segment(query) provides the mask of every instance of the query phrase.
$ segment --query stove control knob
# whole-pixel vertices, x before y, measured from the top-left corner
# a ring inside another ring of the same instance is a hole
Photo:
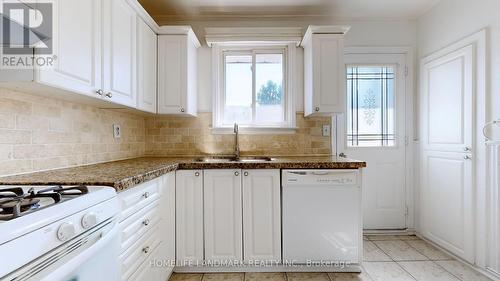
[[[86,214],[82,217],[81,224],[84,229],[87,229],[97,224],[97,218],[96,214],[91,212]]]
[[[57,232],[57,236],[59,240],[64,242],[73,237],[76,233],[76,229],[72,222],[66,222],[62,224],[61,224],[58,229]]]

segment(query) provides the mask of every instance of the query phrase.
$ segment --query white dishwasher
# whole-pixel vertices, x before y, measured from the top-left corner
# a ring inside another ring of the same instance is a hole
[[[362,216],[361,193],[361,170],[282,170],[283,238],[283,262],[298,264],[318,264],[345,263],[353,265],[360,264],[362,256]]]

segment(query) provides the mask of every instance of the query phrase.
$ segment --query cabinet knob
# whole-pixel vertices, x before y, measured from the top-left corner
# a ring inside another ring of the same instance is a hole
[[[150,193],[149,192],[145,192],[143,195],[144,198],[148,198],[150,195]]]
[[[143,253],[147,254],[148,252],[149,254],[150,248],[151,247],[147,246],[142,249]]]
[[[108,92],[108,94],[107,92],[105,96],[108,98],[112,98],[112,96],[113,96],[111,92]]]
[[[244,172],[244,176],[248,176],[250,174],[248,172]]]
[[[182,108],[179,110],[184,113],[186,111],[184,110],[186,109]]]
[[[200,174],[199,172],[195,172],[195,176],[197,177],[201,175]]]
[[[315,111],[318,112],[320,111],[320,108],[319,107],[315,107]]]
[[[102,96],[103,94],[103,90],[101,89],[99,89],[95,91],[97,95]]]
[[[471,148],[469,147],[464,147],[464,151],[465,151],[468,152],[466,151],[471,151]]]
[[[234,172],[235,177],[236,176],[239,176],[239,172],[235,171],[237,172]]]
[[[148,226],[150,224],[150,220],[149,219],[145,219],[143,222],[144,227],[145,226]]]
[[[467,155],[465,156],[464,157],[465,160],[470,160],[471,158],[471,156]]]

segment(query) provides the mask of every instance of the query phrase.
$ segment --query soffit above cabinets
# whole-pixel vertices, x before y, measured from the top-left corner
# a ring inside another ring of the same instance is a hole
[[[365,20],[386,19],[416,19],[437,4],[441,0],[314,0],[138,0],[155,20],[161,24],[175,21],[212,20],[232,20],[261,18],[280,20],[317,16],[346,20],[361,19]]]

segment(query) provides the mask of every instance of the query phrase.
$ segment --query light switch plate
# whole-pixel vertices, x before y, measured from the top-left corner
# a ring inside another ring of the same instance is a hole
[[[117,124],[113,124],[113,137],[116,139],[121,138],[121,126]]]
[[[325,137],[329,137],[331,133],[331,129],[330,125],[323,125],[322,131],[322,135]]]

